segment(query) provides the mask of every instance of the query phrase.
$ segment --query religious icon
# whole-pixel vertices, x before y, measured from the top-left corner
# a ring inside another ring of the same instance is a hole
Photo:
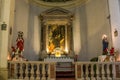
[[[24,49],[24,44],[23,33],[24,32],[20,31],[18,32],[18,36],[16,40],[16,44],[18,52],[21,53]]]
[[[115,28],[114,35],[116,38],[118,36],[118,32]]]
[[[103,35],[102,38],[103,50],[103,54],[107,54],[108,52],[108,46],[109,44],[108,39],[106,35]]]
[[[7,29],[7,25],[4,21],[3,24],[1,26],[1,30],[6,30]]]

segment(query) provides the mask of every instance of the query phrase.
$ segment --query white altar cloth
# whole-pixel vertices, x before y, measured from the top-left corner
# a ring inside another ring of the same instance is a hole
[[[69,57],[48,57],[43,60],[46,62],[74,62],[74,59],[73,59]]]

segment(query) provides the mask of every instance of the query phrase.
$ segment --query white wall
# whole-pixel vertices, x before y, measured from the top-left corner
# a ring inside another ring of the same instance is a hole
[[[37,60],[39,59],[40,47],[40,22],[38,17],[40,14],[42,12],[47,9],[44,8],[44,10],[41,6],[41,8],[37,6],[31,5],[28,4],[28,2],[27,4],[25,0],[16,0],[15,21],[14,31],[13,36],[13,45],[17,44],[16,43],[17,33],[19,31],[23,31],[24,35],[23,38],[24,36],[24,42],[25,40],[24,45],[25,45],[24,47],[24,51],[23,53],[24,57],[28,59],[29,60]]]
[[[25,46],[24,50],[26,50],[26,46],[29,44],[26,44],[28,35],[29,35],[28,32],[28,28],[29,28],[28,24],[30,23],[28,23],[29,17],[29,4],[25,2],[27,1],[23,0],[15,0],[15,9],[14,18],[15,16],[13,29],[12,38],[13,36],[11,46],[16,46],[16,41],[18,33],[18,31],[23,31],[24,34]]]
[[[0,0],[0,22],[1,20],[1,14],[2,4],[2,0]]]
[[[115,49],[119,51],[120,53],[120,44],[119,46],[120,42],[120,0],[109,0],[110,13],[111,17],[111,21],[112,33],[113,47],[114,45]],[[118,32],[118,36],[116,38],[114,35],[115,28]]]
[[[1,9],[2,5],[1,7],[2,3],[2,0],[0,0],[0,26],[2,22],[1,21],[1,12],[2,10],[1,11],[2,7]],[[0,40],[0,50],[1,48],[1,38]],[[1,37],[1,29],[0,31],[0,39]]]
[[[81,22],[80,21],[81,25],[81,28],[82,42],[80,43],[84,43],[82,45],[83,51],[84,52],[80,53],[80,58],[83,60],[89,60],[94,57],[96,57],[102,54],[102,35],[104,34],[108,35],[109,42],[109,46],[111,46],[111,30],[109,22],[109,19],[106,18],[110,15],[109,14],[107,2],[107,0],[90,0],[88,3],[80,8]]]

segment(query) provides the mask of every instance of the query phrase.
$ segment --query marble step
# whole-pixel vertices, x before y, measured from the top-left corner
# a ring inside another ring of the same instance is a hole
[[[55,80],[75,80],[75,78],[58,78]]]
[[[60,78],[58,77],[65,78],[74,78],[75,76],[75,75],[74,71],[57,71],[56,73],[56,77],[57,77]]]

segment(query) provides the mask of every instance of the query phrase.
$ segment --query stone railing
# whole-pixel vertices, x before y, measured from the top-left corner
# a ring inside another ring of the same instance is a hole
[[[56,80],[56,71],[55,73],[56,69],[55,64],[54,62],[49,62],[51,63],[47,62],[33,61],[9,61],[8,64],[8,79],[10,80],[14,80],[12,79],[17,80],[17,79],[22,80]]]
[[[76,80],[120,80],[120,62],[76,62],[75,65],[75,76]]]
[[[8,79],[11,80],[18,80],[16,79],[23,80],[56,80],[56,69],[57,67],[55,62],[48,62],[32,61],[9,61],[8,64]],[[120,62],[73,62],[75,66],[75,80],[120,80]]]

